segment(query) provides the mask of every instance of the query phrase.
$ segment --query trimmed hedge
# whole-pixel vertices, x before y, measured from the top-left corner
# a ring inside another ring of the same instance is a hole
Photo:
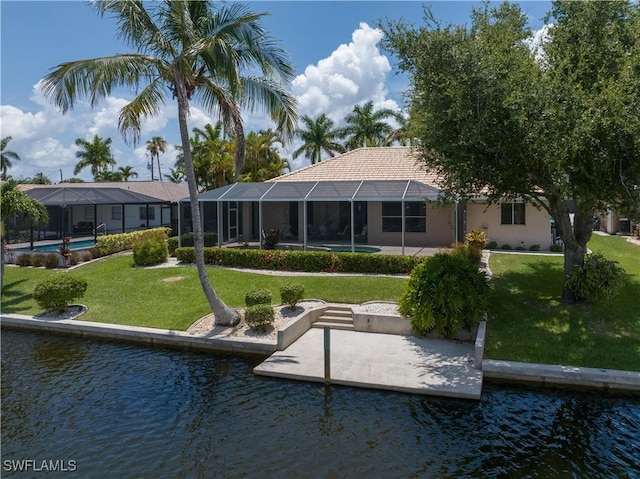
[[[300,283],[292,283],[281,286],[280,291],[281,299],[283,304],[287,304],[290,310],[295,310],[297,303],[303,299],[304,291],[304,286]]]
[[[259,304],[265,304],[270,305],[272,300],[272,295],[270,291],[266,289],[255,289],[250,291],[245,294],[245,305],[248,307],[253,306]]]
[[[245,322],[253,329],[260,332],[266,332],[273,323],[275,315],[274,309],[271,305],[263,304],[258,304],[247,307],[245,311]]]
[[[166,243],[162,238],[153,238],[149,237],[144,239],[135,241],[133,245],[133,257],[135,265],[144,266],[150,266],[163,263],[167,261],[169,255]]]
[[[271,270],[317,272],[342,272],[388,274],[408,274],[417,265],[426,261],[427,257],[417,257],[413,256],[333,252],[270,250],[258,250],[234,248],[204,248],[205,264]],[[176,249],[175,253],[178,260],[184,263],[195,263],[195,253],[194,248],[184,247]]]
[[[181,237],[175,236],[168,238],[167,243],[169,250],[169,254],[173,257],[178,246],[180,240],[181,247],[194,247],[194,237],[192,233],[179,236]],[[205,247],[213,247],[217,246],[217,233],[204,233],[203,238]]]
[[[164,242],[171,229],[166,227],[160,227],[151,229],[135,231],[130,233],[126,233],[101,236],[97,238],[97,242],[95,248],[98,252],[98,256],[105,256],[127,250],[132,249],[135,242],[151,238],[161,238]]]

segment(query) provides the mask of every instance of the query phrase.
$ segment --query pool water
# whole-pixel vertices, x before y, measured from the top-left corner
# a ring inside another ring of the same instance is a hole
[[[62,245],[62,242],[50,244],[42,245],[34,244],[33,250],[30,248],[18,248],[13,251],[27,252],[31,251],[42,252],[57,252]],[[79,250],[93,248],[97,242],[94,240],[89,240],[73,241],[73,239],[70,245],[69,244],[69,249],[74,250]]]
[[[399,478],[483,477],[498,478],[628,478],[637,477],[640,452],[640,398],[592,393],[486,386],[480,401],[466,401],[298,382],[254,376],[252,370],[261,360],[154,348],[4,329],[2,333],[2,449],[2,477],[234,478],[238,477]],[[73,461],[77,471],[57,474],[14,473],[5,466],[22,459]]]

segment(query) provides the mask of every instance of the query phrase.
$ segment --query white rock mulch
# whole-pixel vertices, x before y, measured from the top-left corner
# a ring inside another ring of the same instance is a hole
[[[323,300],[305,300],[298,303],[296,308],[292,311],[286,306],[281,305],[274,307],[275,315],[273,326],[263,333],[252,330],[244,320],[244,309],[239,309],[242,318],[239,324],[234,327],[222,326],[216,326],[214,323],[214,315],[210,314],[202,318],[193,324],[187,331],[188,333],[196,336],[215,337],[233,337],[244,338],[242,337],[273,340],[277,340],[277,331],[285,327],[293,321],[300,317],[304,312],[312,308],[326,304]]]

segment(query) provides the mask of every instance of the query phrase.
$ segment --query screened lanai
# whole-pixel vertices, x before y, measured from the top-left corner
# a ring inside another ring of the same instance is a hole
[[[261,183],[235,183],[200,194],[199,199],[204,232],[220,232],[217,236],[218,245],[239,240],[262,242],[265,233],[275,228],[281,229],[281,242],[299,243],[305,250],[311,244],[326,243],[348,245],[354,250],[356,244],[391,244],[403,247],[407,244],[427,245],[428,242],[448,245],[452,242],[453,208],[443,212],[442,206],[433,204],[441,190],[415,180],[305,181],[275,181]],[[188,203],[188,198],[182,201]]]
[[[26,194],[45,205],[49,214],[49,224],[32,229],[31,240],[50,239],[60,239],[65,236],[95,236],[101,234],[131,231],[164,225],[171,226],[171,207],[169,202],[123,188],[67,187],[63,186],[57,187],[50,186],[45,188],[35,188],[27,190]],[[24,224],[25,229],[31,225]]]

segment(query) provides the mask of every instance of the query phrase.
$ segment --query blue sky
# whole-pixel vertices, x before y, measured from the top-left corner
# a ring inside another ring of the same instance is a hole
[[[84,1],[14,1],[0,0],[1,34],[0,135],[14,137],[8,148],[22,157],[8,172],[15,177],[29,177],[41,171],[54,182],[60,181],[60,169],[64,178],[71,178],[76,162],[75,138],[91,138],[94,134],[112,138],[114,155],[118,166],[132,165],[139,175],[138,180],[150,179],[144,143],[153,136],[162,135],[171,145],[179,144],[175,104],[168,102],[161,115],[143,125],[142,142],[136,147],[125,145],[117,130],[118,111],[133,96],[127,91],[117,92],[92,109],[83,101],[64,117],[42,96],[37,83],[52,68],[65,61],[111,55],[125,51],[124,45],[115,38],[115,24],[111,19],[100,19]],[[420,25],[424,3],[396,1],[279,1],[246,2],[254,11],[271,13],[262,19],[264,26],[290,54],[298,75],[289,89],[299,99],[299,115],[308,114],[313,117],[324,112],[338,123],[356,105],[372,99],[377,107],[402,108],[402,93],[407,85],[406,77],[396,74],[393,58],[379,47],[381,33],[375,29],[380,20],[401,18]],[[455,1],[426,2],[443,23],[468,23],[471,7],[479,2]],[[543,27],[542,18],[550,6],[549,2],[520,2],[534,30]],[[193,105],[189,128],[215,122],[215,118]],[[258,113],[244,118],[246,128],[256,130],[270,126],[269,121]],[[175,150],[172,146],[161,158],[163,173],[174,164]],[[307,159],[301,157],[291,163],[294,170],[310,163]],[[87,169],[77,175],[86,180],[92,179]],[[281,152],[288,159],[296,143]]]

